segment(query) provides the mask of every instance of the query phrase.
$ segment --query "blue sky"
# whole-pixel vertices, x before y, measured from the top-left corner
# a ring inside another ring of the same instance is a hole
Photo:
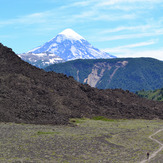
[[[151,57],[163,60],[163,0],[82,0],[78,1],[72,0],[63,0],[65,1],[57,0],[0,0],[1,3],[0,8],[0,40],[3,44],[12,48],[17,53],[21,53],[26,52],[48,41],[67,28],[71,28],[90,42],[94,46],[109,53],[118,57]]]

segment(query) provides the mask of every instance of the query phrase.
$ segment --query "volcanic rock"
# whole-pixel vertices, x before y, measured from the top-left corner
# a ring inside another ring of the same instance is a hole
[[[45,71],[30,65],[30,64],[23,61],[10,49],[0,44],[0,121],[3,122],[29,123],[42,124],[69,124],[69,118],[91,117],[98,116],[104,116],[110,118],[142,118],[149,119],[158,118],[163,119],[163,103],[143,99],[132,93],[118,89],[113,90],[109,89],[105,90],[101,90],[93,88],[88,85],[84,85],[77,82],[72,78],[62,74],[58,74],[54,72],[45,72]]]

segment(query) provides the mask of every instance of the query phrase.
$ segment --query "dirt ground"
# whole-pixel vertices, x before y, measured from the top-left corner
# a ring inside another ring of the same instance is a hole
[[[148,152],[152,153],[154,151],[158,149],[159,145],[148,138],[152,134],[163,127],[163,120],[103,120],[77,119],[71,119],[72,124],[68,126],[39,125],[26,124],[4,123],[0,123],[0,163],[6,163],[10,162],[15,163],[61,163],[119,163],[132,163],[139,162],[146,158],[146,153]],[[150,163],[159,162],[163,159],[163,152],[160,152]],[[162,133],[160,133],[154,137],[162,140]]]

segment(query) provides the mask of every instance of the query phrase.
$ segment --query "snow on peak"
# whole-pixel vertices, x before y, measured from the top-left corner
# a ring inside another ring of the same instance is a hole
[[[75,40],[79,40],[83,39],[86,40],[84,38],[71,29],[66,29],[60,33],[58,34],[64,35],[66,38]]]

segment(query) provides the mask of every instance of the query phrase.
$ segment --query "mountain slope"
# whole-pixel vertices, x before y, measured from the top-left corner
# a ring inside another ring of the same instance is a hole
[[[152,90],[160,88],[163,86],[163,62],[155,59],[149,58],[117,58],[113,59],[107,59],[85,60],[77,60],[59,64],[54,64],[44,69],[47,71],[54,71],[58,73],[63,73],[69,76],[73,76],[75,80],[79,81],[79,82],[88,84],[92,86],[92,87],[96,87],[101,89],[114,88],[121,88],[125,90],[129,90],[133,92],[144,89],[145,90]]]
[[[18,56],[20,57],[25,61],[29,63],[34,66],[41,68],[46,67],[50,65],[55,63],[59,63],[64,62],[64,60],[56,55],[48,52],[36,53],[32,53],[28,52],[30,53],[25,53]]]
[[[144,118],[148,119],[155,118],[163,118],[163,103],[151,101],[144,99],[140,98],[134,94],[127,91],[119,90],[99,90],[91,87],[87,85],[80,84],[70,77],[69,78],[64,75],[51,72],[46,72],[35,67],[23,61],[10,49],[0,44],[0,121],[9,122],[35,123],[44,124],[66,124],[69,122],[69,118],[78,117],[83,117],[104,116],[110,118]]]
[[[151,91],[147,91],[141,90],[142,91],[137,91],[136,94],[141,97],[146,98],[153,100],[159,101],[163,101],[163,88],[159,89]]]
[[[38,62],[42,61],[42,65],[37,64],[35,60],[35,62],[30,61],[34,58],[33,57],[32,55],[38,55],[44,53],[48,53],[53,54],[59,57],[64,61],[79,59],[88,59],[107,58],[113,58],[115,57],[94,47],[85,39],[81,36],[72,30],[70,29],[66,29],[55,37],[43,45],[31,50],[25,54],[22,55],[22,54],[19,55],[22,59],[38,67],[42,68],[46,66],[45,62],[44,58],[41,58]],[[49,65],[54,63],[52,63],[47,61],[47,57],[46,60],[46,61]],[[32,54],[31,57],[30,54]],[[45,65],[45,66],[41,66],[43,65]]]

